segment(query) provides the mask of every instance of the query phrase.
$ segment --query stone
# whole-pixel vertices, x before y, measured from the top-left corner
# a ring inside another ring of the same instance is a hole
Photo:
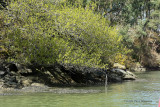
[[[109,74],[108,75],[108,82],[121,82],[123,80],[122,77],[115,73],[111,73]]]
[[[11,77],[10,77],[9,81],[12,82],[17,82],[16,78],[17,77],[13,76]]]
[[[27,74],[31,74],[32,72],[32,70],[30,69],[22,69],[18,71],[19,73],[23,75]]]
[[[120,82],[124,80],[135,80],[136,79],[136,75],[129,71],[125,71],[121,69],[111,69],[108,73],[108,75],[109,81],[114,82]]]
[[[6,81],[3,85],[4,88],[13,87],[11,88],[16,88],[17,87],[17,83],[14,81]]]
[[[41,83],[32,83],[31,86],[38,87],[44,87],[45,85]]]
[[[135,80],[137,76],[131,72],[130,71],[126,71],[126,74],[123,78],[123,80]]]
[[[75,81],[76,83],[83,84],[103,84],[105,83],[106,75],[107,70],[99,68],[92,68],[84,66],[70,65],[61,65],[61,67],[62,69],[63,67],[62,72],[67,73],[67,76],[68,74],[70,78],[71,76],[71,80]]]
[[[27,79],[23,79],[21,82],[21,83],[24,87],[29,86],[31,85],[32,81],[33,80]]]
[[[126,72],[124,70],[120,69],[112,69],[108,71],[108,74],[107,72],[109,82],[120,82],[124,79],[123,78],[126,74]]]
[[[118,74],[118,75],[123,77],[124,76],[127,74],[126,71],[125,71],[121,69],[112,69],[111,71],[114,73]]]

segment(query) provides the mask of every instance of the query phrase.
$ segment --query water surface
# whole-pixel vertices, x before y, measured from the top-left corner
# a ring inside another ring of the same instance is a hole
[[[22,92],[18,91],[10,92],[11,91],[5,92],[1,92],[0,95],[0,107],[158,107],[158,103],[160,96],[160,71],[153,71],[155,72],[151,72],[140,74],[138,74],[139,78],[135,81],[129,81],[121,83],[111,84],[106,88],[104,86],[92,87],[83,87],[61,88],[57,88],[49,89],[53,91],[35,92]]]

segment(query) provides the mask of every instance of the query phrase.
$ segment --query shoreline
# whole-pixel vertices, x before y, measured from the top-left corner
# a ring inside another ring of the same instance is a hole
[[[122,82],[128,80],[135,80],[137,76],[131,72],[127,70],[124,66],[120,65],[111,69],[107,70],[105,69],[95,68],[83,67],[75,65],[59,64],[57,64],[45,67],[37,66],[34,65],[26,66],[15,63],[1,63],[0,70],[0,82],[1,87],[0,89],[4,88],[22,89],[26,87],[34,86],[38,86],[53,87],[62,87],[60,88],[67,87],[76,87],[105,86],[106,76],[107,74],[107,83],[111,83]]]

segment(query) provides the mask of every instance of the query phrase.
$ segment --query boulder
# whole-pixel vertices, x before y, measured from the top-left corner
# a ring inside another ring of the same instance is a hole
[[[4,81],[3,87],[6,88],[20,88],[21,86],[20,79],[17,79],[21,77],[16,73],[18,72],[12,71],[8,72],[7,73],[3,78],[3,83]]]
[[[108,78],[108,81],[111,82],[121,82],[122,81],[125,74],[125,71],[124,71],[120,69],[110,69],[112,70],[108,70],[107,74]]]
[[[120,82],[124,80],[135,80],[136,78],[136,76],[132,73],[130,71],[126,71],[121,69],[112,69],[108,71],[108,80],[111,82]]]
[[[111,82],[119,82],[125,80],[134,80],[135,78],[135,76],[129,72],[122,70],[125,69],[125,66],[122,66],[118,68],[114,68],[110,70],[98,68],[94,68],[83,66],[74,65],[70,64],[58,64],[53,66],[53,65],[45,67],[44,66],[44,70],[39,77],[42,79],[44,77],[46,85],[47,83],[47,78],[51,77],[52,79],[51,78],[48,82],[50,85],[51,83],[54,84],[72,85],[100,85],[105,84],[106,79],[106,75],[107,73],[108,81]],[[49,74],[51,76],[46,76]],[[119,68],[123,68],[123,69],[119,69]],[[49,73],[45,72],[48,71]]]
[[[62,65],[60,66],[64,69],[61,69],[61,71],[67,73],[67,76],[68,74],[70,78],[71,76],[71,79],[77,83],[82,84],[103,84],[105,83],[106,75],[107,70],[106,69],[96,68],[92,68],[83,66],[69,65]]]
[[[126,74],[123,78],[123,80],[135,80],[137,76],[131,72],[130,71],[126,71]]]

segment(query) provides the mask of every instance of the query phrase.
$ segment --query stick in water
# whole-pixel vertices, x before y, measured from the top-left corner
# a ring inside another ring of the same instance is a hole
[[[106,88],[107,86],[108,82],[107,84],[108,80],[107,73],[106,75],[105,86]]]

